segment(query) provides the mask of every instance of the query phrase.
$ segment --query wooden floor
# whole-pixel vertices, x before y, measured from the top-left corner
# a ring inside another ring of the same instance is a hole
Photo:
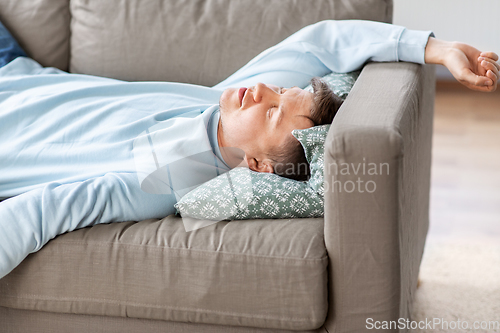
[[[500,91],[488,94],[470,91],[458,84],[438,82],[437,86],[435,107],[432,166],[429,240],[475,243],[489,242],[500,243]]]

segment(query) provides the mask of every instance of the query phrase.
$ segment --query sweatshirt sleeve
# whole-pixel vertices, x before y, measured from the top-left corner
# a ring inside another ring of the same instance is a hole
[[[175,197],[170,195],[149,194],[141,190],[135,174],[121,174],[109,173],[104,176],[80,182],[68,184],[50,183],[41,188],[33,190],[0,202],[0,278],[6,275],[20,263],[29,254],[37,251],[51,239],[60,234],[70,231],[99,223],[137,221],[149,218],[161,218],[175,212],[173,206],[175,202]]]
[[[404,61],[424,64],[425,49],[429,37],[434,35],[431,31],[423,31],[409,30],[404,27],[375,21],[349,20],[340,21],[328,20],[305,27],[278,44],[264,51],[227,79],[214,87],[224,89],[228,87],[253,85],[259,82],[269,83],[285,87],[294,86],[304,87],[308,84],[310,79],[315,76],[322,76],[330,72],[345,73],[360,69],[364,64],[370,61],[381,62],[389,62]]]

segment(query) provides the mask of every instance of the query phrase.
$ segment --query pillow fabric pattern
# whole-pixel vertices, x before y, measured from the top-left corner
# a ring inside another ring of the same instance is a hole
[[[332,72],[322,77],[323,80],[327,83],[334,93],[342,99],[345,99],[352,88],[352,87],[362,71],[354,71],[347,73],[336,73]],[[309,85],[304,88],[305,91],[313,92],[313,89],[311,85]]]
[[[281,177],[275,174],[255,172],[245,167],[237,167],[207,182],[188,193],[174,206],[180,215],[194,218],[214,220],[236,219],[279,218],[320,217],[324,215],[323,198],[305,182],[301,182]]]
[[[324,196],[324,143],[331,125],[322,125],[300,130],[293,130],[292,135],[300,142],[304,149],[306,157],[310,167],[310,171],[311,175],[307,183],[313,189],[323,198]]]
[[[324,144],[330,125],[323,125],[301,130],[295,130],[291,132],[302,145],[308,162],[310,166],[311,176],[307,182],[301,182],[289,179],[273,174],[255,172],[247,168],[235,168],[201,185],[184,196],[175,205],[178,214],[184,217],[216,221],[267,218],[297,218],[320,217],[324,216]],[[331,73],[321,77],[340,98],[345,99],[359,75],[360,71],[348,73]],[[313,92],[312,86],[308,85],[303,89]]]

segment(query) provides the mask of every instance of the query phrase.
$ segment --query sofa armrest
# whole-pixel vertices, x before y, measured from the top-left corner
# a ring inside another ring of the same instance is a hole
[[[325,326],[329,332],[363,332],[377,321],[396,321],[400,318],[409,318],[429,221],[429,203],[431,146],[435,82],[434,77],[434,66],[405,63],[371,63],[366,65],[348,97],[333,122],[325,144],[325,242],[329,257],[329,309]]]

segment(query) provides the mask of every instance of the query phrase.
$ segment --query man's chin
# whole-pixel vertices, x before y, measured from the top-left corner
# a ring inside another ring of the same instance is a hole
[[[220,112],[223,113],[228,113],[232,111],[237,109],[236,106],[232,106],[231,100],[232,101],[235,97],[234,98],[235,94],[237,99],[238,95],[237,97],[237,91],[239,91],[235,88],[226,88],[228,89],[224,90],[220,98],[219,103]]]

